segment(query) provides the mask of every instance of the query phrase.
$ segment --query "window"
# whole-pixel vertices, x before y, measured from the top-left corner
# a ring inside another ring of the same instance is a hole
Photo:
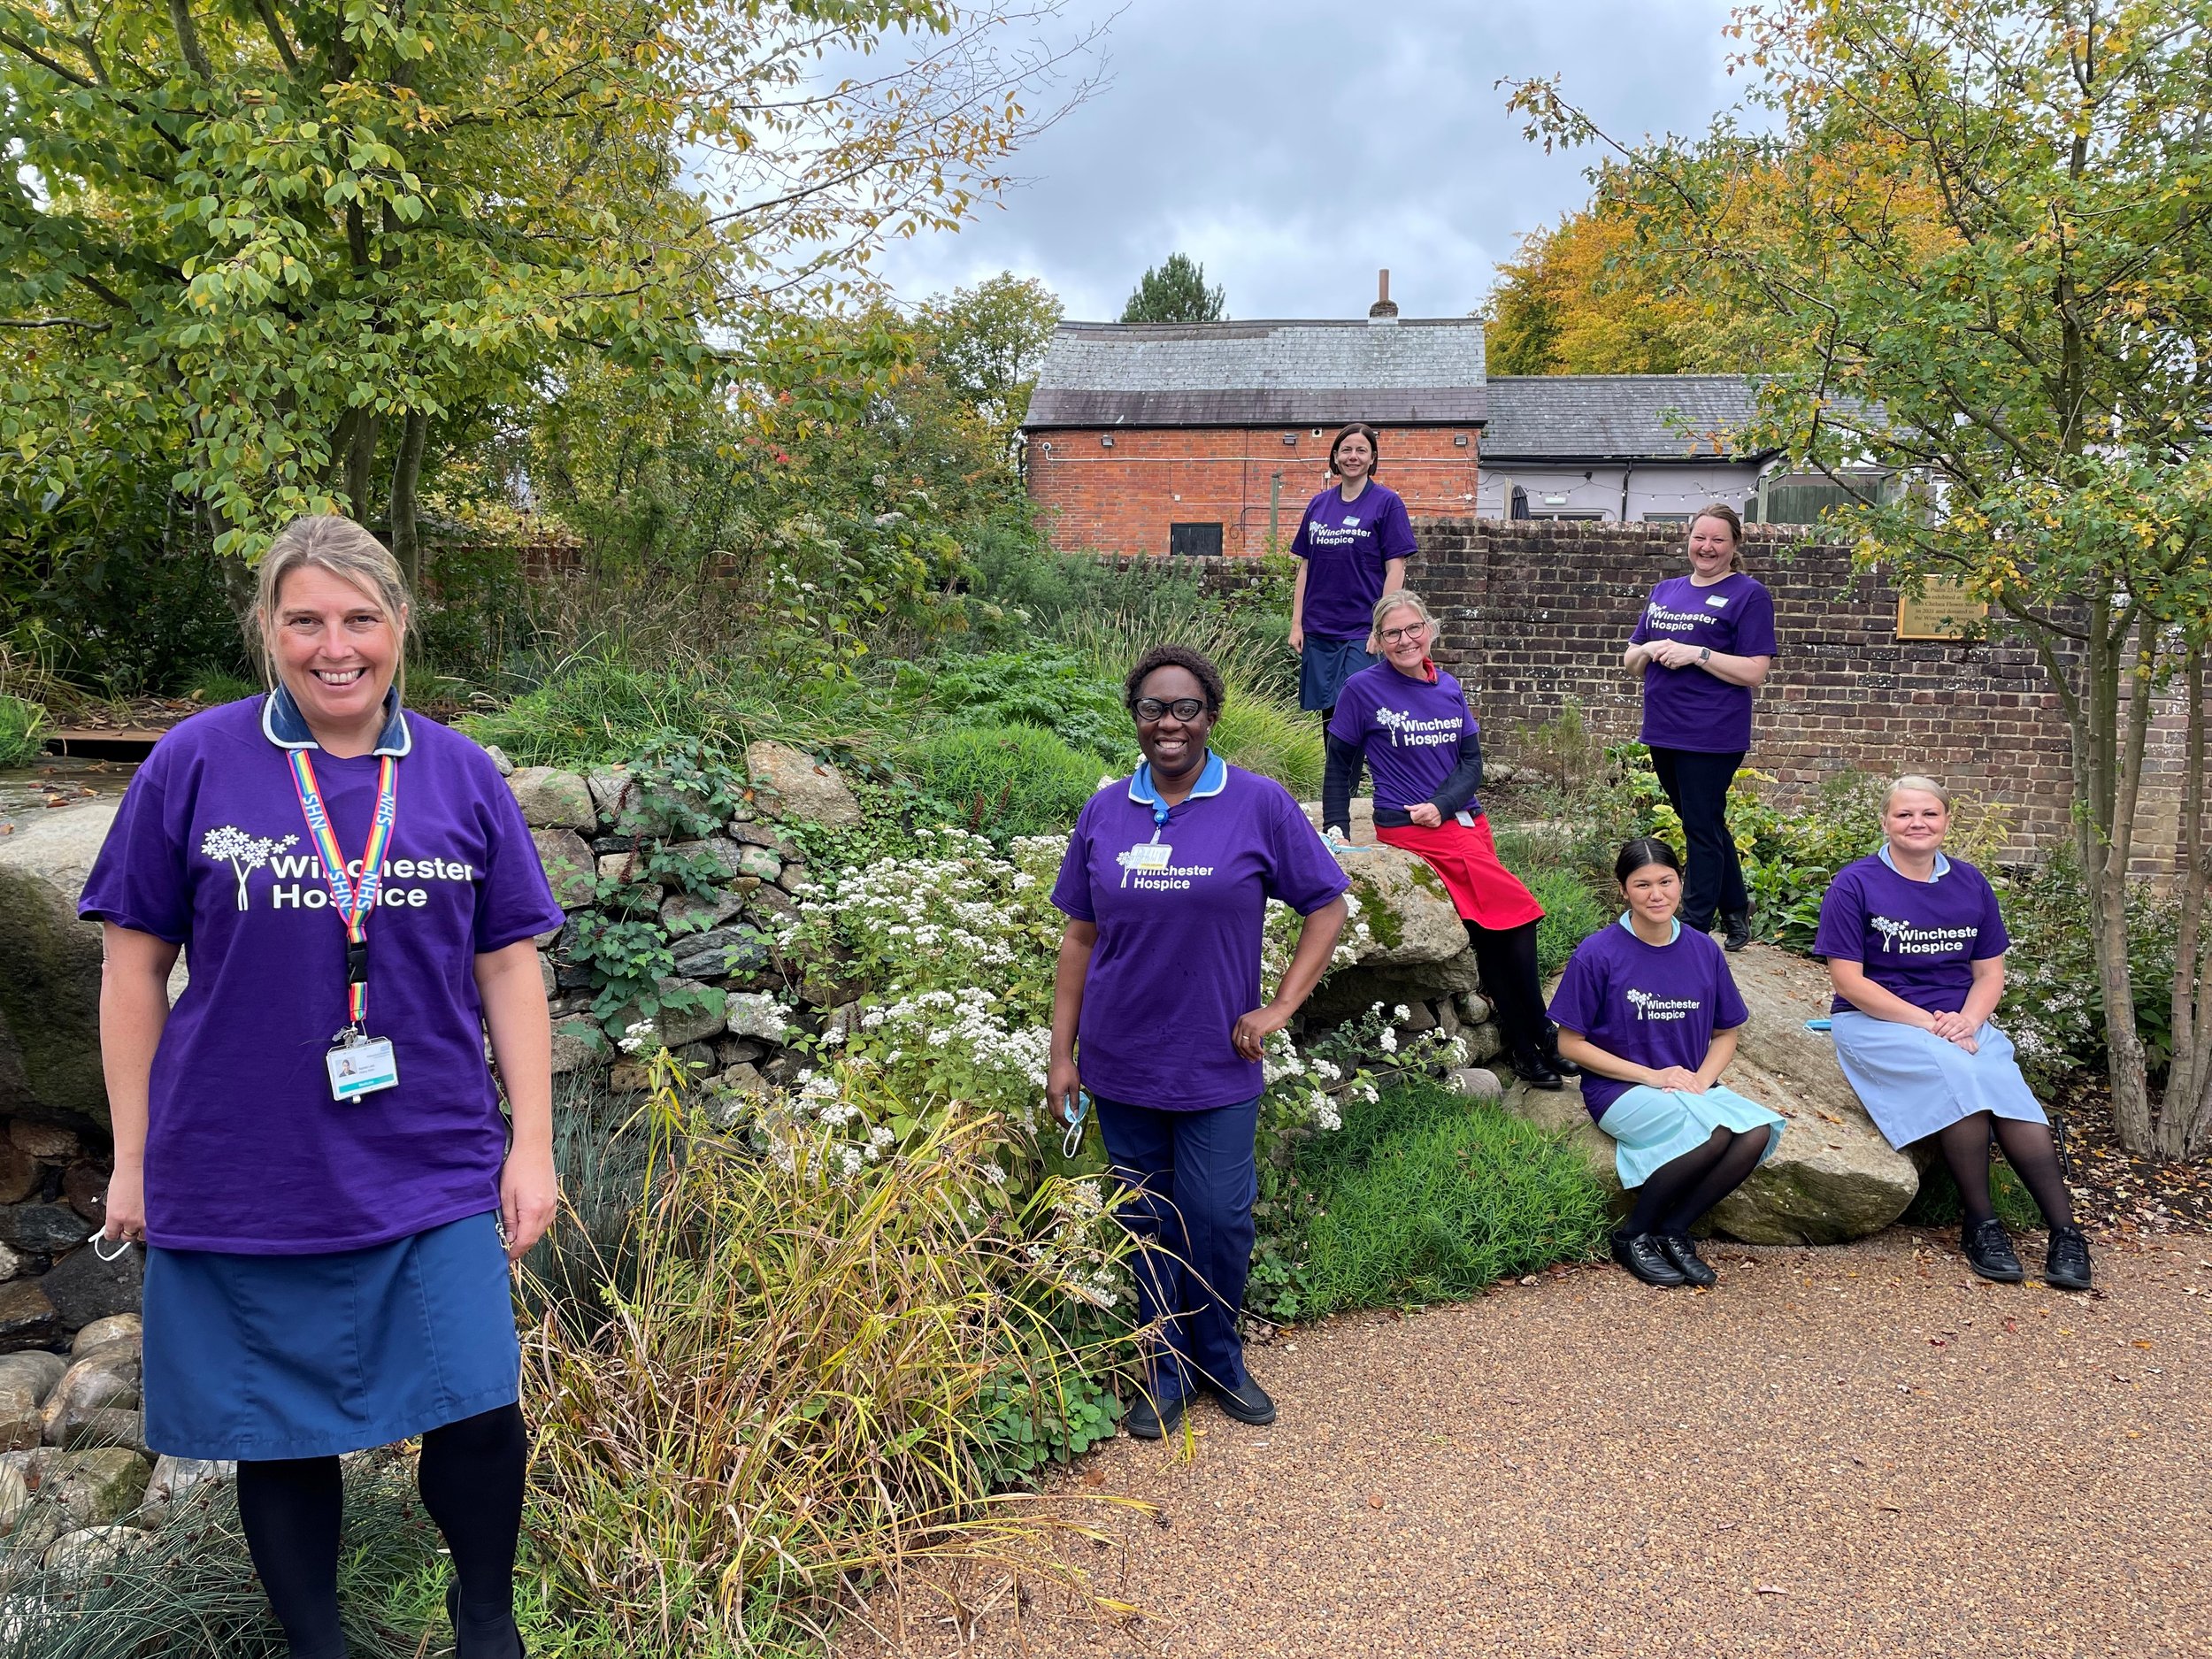
[[[1203,523],[1173,523],[1171,527],[1170,554],[1178,557],[1219,557],[1223,554],[1224,527],[1221,522]]]
[[[1692,521],[1693,515],[1686,512],[1647,512],[1642,515],[1642,522],[1658,524],[1686,524]]]
[[[1601,511],[1543,511],[1526,515],[1536,520],[1571,522],[1606,522],[1609,516]]]

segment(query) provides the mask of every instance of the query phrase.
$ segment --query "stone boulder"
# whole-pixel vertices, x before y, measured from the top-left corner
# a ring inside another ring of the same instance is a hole
[[[34,1350],[0,1356],[0,1450],[23,1450],[42,1444],[43,1432],[42,1407],[69,1367],[58,1355]]]
[[[142,1502],[140,1520],[150,1528],[163,1525],[192,1502],[206,1503],[225,1481],[234,1479],[237,1467],[234,1462],[187,1459],[164,1455],[156,1463]]]
[[[137,1508],[150,1480],[151,1464],[136,1452],[122,1448],[102,1448],[76,1451],[46,1453],[40,1464],[39,1502],[56,1506],[76,1528],[111,1524]]]
[[[573,830],[553,828],[533,829],[531,837],[557,903],[568,911],[589,906],[595,894],[596,864],[589,844]]]
[[[834,829],[857,826],[864,818],[858,802],[836,768],[789,746],[766,741],[749,743],[745,753],[748,769],[765,810],[786,821],[817,823]]]
[[[134,1413],[141,1403],[142,1361],[136,1339],[124,1339],[96,1348],[72,1363],[42,1407],[42,1441],[50,1448],[82,1444],[86,1430],[104,1409]]]
[[[1730,958],[1733,973],[1751,1015],[1724,1082],[1781,1115],[1787,1124],[1777,1155],[1710,1214],[1712,1229],[1747,1243],[1814,1245],[1841,1243],[1876,1233],[1896,1220],[1918,1192],[1918,1171],[1910,1158],[1889,1147],[1844,1080],[1827,1033],[1807,1030],[1804,1020],[1826,1017],[1830,995],[1828,978],[1818,964],[1766,946],[1754,946]],[[1616,1172],[1614,1142],[1592,1123],[1574,1079],[1561,1092],[1535,1091],[1517,1081],[1506,1096],[1505,1108],[1534,1123],[1563,1133],[1584,1152],[1601,1183],[1625,1206]]]
[[[670,834],[672,827],[664,803],[649,800],[644,785],[636,780],[626,765],[595,768],[585,780],[600,822],[623,833],[662,839]]]
[[[61,1333],[58,1312],[35,1279],[19,1279],[0,1286],[0,1354],[47,1346]]]
[[[143,1251],[136,1248],[125,1249],[112,1260],[103,1259],[89,1241],[54,1265],[39,1281],[65,1329],[76,1330],[135,1314],[142,1305],[144,1267]]]
[[[120,797],[107,796],[27,818],[0,841],[0,1115],[108,1125],[108,1112],[100,1062],[97,1020],[102,941],[98,926],[77,919],[76,902],[120,805]]]
[[[681,979],[664,979],[657,981],[657,989],[664,997],[675,993],[695,993],[697,1006],[679,1009],[662,1006],[650,1021],[662,1045],[672,1048],[689,1042],[715,1038],[726,1030],[727,994],[719,989]],[[634,1003],[617,1012],[618,1028],[625,1030],[645,1018]]]
[[[515,770],[506,780],[528,826],[534,829],[563,828],[588,833],[596,827],[597,809],[585,778],[579,773],[549,767],[532,767]]]

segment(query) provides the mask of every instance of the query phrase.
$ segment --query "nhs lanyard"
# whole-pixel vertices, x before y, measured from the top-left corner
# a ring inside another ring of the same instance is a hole
[[[351,877],[317,784],[311,760],[305,749],[293,749],[288,756],[303,814],[323,870],[334,906],[345,927],[349,1033],[359,1036],[365,1013],[367,965],[366,922],[376,903],[381,885],[381,869],[396,821],[396,762],[391,755],[380,757],[375,810],[357,879]]]

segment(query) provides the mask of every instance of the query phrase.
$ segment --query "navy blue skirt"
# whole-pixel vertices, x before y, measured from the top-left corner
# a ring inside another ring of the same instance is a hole
[[[331,1254],[275,1256],[148,1248],[143,1297],[143,1396],[146,1442],[152,1450],[187,1458],[268,1460],[323,1456],[388,1444],[518,1401],[520,1362],[508,1265],[491,1211],[365,1249]]]
[[[1343,684],[1352,674],[1378,664],[1382,658],[1366,652],[1363,641],[1345,641],[1307,633],[1304,638],[1300,664],[1300,703],[1302,710],[1317,712],[1334,708]]]

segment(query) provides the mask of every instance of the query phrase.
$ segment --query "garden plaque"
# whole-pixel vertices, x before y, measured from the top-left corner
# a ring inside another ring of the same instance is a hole
[[[1900,640],[1957,640],[1966,638],[1971,627],[1987,617],[1987,603],[1969,599],[1965,582],[1960,579],[1928,577],[1919,586],[1917,595],[1909,587],[1899,595],[1895,635]]]

